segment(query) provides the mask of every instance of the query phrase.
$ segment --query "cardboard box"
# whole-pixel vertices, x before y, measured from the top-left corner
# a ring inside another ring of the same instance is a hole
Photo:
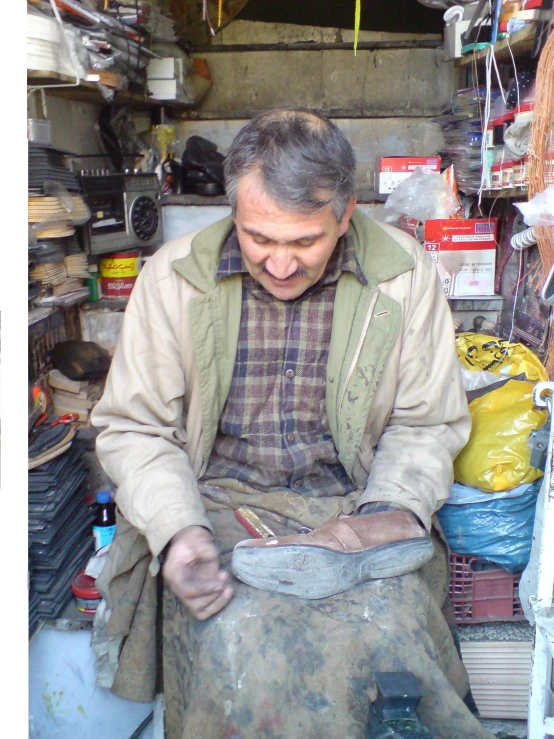
[[[393,191],[401,182],[409,177],[414,171],[416,167],[422,167],[425,172],[440,172],[441,157],[437,156],[430,156],[428,157],[385,157],[379,159],[377,191],[382,194],[387,194]]]
[[[461,51],[462,47],[461,38],[462,34],[467,30],[470,24],[469,20],[465,21],[464,20],[444,26],[444,62],[462,57]]]
[[[160,100],[175,100],[187,102],[183,87],[180,81],[175,79],[161,80],[153,80],[147,80],[148,92],[150,97]]]
[[[161,80],[182,79],[183,73],[183,60],[179,58],[169,57],[158,59],[153,59],[148,63],[147,72],[147,80]]]
[[[485,296],[494,295],[496,252],[497,219],[441,219],[426,221],[424,229],[425,239],[425,248],[435,262],[445,293],[450,297]]]

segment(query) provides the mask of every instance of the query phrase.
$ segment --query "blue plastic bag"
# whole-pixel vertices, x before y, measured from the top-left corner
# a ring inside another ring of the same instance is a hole
[[[518,495],[498,497],[494,494],[488,494],[488,499],[482,502],[460,503],[460,485],[457,486],[457,504],[445,504],[437,513],[441,525],[451,550],[455,553],[469,555],[491,562],[512,573],[522,571],[528,564],[531,548],[536,503],[542,480],[539,480],[528,486],[521,486],[522,492]],[[468,500],[474,498],[477,491],[466,487]]]

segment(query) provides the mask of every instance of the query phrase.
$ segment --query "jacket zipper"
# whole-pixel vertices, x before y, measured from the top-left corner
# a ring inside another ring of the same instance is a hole
[[[380,293],[380,289],[376,289],[369,306],[353,360],[346,379],[339,403],[338,412],[340,413],[349,383],[352,377],[359,359],[365,340],[377,301]]]

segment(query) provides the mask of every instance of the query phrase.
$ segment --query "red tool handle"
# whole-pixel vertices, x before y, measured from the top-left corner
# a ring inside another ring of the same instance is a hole
[[[66,425],[79,420],[79,415],[74,413],[67,413],[57,418],[56,420],[52,422],[51,426],[54,427],[58,425],[62,424]]]
[[[266,538],[275,536],[274,532],[260,520],[260,518],[250,509],[246,506],[241,506],[239,509],[235,510],[235,517],[238,521],[253,538]]]

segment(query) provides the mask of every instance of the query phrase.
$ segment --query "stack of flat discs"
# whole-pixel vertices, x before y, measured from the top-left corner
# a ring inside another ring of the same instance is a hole
[[[71,254],[64,258],[64,262],[67,275],[70,278],[79,278],[86,279],[90,277],[90,274],[88,270],[88,263],[86,255],[82,253],[77,254]]]
[[[75,228],[70,224],[59,222],[53,222],[52,224],[41,226],[35,230],[37,238],[42,239],[59,238],[75,235]]]
[[[54,196],[28,196],[28,222],[40,222],[46,220],[56,220],[59,216],[59,220],[67,220],[73,222],[81,222],[88,217],[88,210],[81,195],[72,195],[67,197],[67,202],[63,202],[61,198]]]
[[[53,181],[64,186],[67,190],[80,191],[80,186],[77,177],[66,165],[67,158],[71,153],[36,143],[28,142],[28,185],[29,189],[42,192],[45,181]]]
[[[66,270],[63,261],[59,262],[52,262],[37,264],[30,274],[30,278],[33,280],[38,280],[44,285],[58,285],[64,282],[67,278]]]

